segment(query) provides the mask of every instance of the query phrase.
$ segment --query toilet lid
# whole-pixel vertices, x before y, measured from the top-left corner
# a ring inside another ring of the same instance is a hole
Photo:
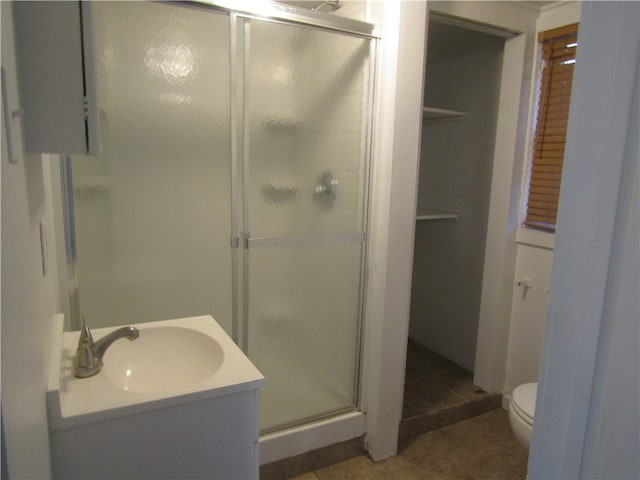
[[[535,408],[538,382],[533,383],[529,383],[521,385],[515,388],[512,394],[512,400],[519,413],[532,423],[535,411]]]

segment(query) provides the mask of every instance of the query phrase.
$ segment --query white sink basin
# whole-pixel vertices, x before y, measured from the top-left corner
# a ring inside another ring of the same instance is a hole
[[[141,333],[134,341],[120,339],[111,344],[104,355],[102,371],[92,377],[76,378],[73,374],[73,363],[78,343],[79,332],[62,332],[63,319],[57,319],[58,336],[54,337],[48,395],[49,425],[52,430],[74,427],[132,414],[224,396],[257,388],[264,382],[264,378],[232,340],[210,315],[152,322],[132,324]],[[118,327],[92,329],[93,338],[99,340]]]
[[[173,326],[160,326],[141,329],[139,338],[133,341],[121,339],[113,343],[106,352],[103,359],[104,364],[102,370],[115,385],[127,391],[142,393],[172,391],[197,385],[215,374],[221,368],[224,358],[223,350],[216,340],[196,330]]]

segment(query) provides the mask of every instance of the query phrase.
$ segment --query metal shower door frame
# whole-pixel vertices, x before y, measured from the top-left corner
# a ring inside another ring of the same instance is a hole
[[[362,246],[360,256],[360,280],[357,309],[358,313],[357,335],[358,341],[355,351],[355,379],[353,387],[354,404],[358,406],[361,396],[360,368],[362,360],[362,340],[364,317],[366,274],[366,260],[368,253],[367,234],[369,221],[370,185],[372,156],[373,116],[378,32],[375,25],[322,13],[303,17],[295,7],[296,16],[267,17],[253,13],[230,12],[231,57],[231,104],[232,200],[231,205],[233,294],[233,329],[234,339],[249,356],[249,258],[249,250],[257,248],[280,248],[319,245],[353,244],[358,243]],[[363,158],[364,162],[362,199],[363,203],[361,231],[352,233],[323,235],[310,235],[295,237],[252,237],[248,230],[249,210],[246,194],[249,190],[249,123],[248,106],[250,102],[245,80],[250,42],[250,20],[263,21],[316,29],[369,40],[369,57],[366,106],[366,120]],[[330,17],[331,23],[324,17],[322,22],[314,22],[316,16]],[[278,12],[283,9],[279,6],[273,6]],[[346,29],[340,28],[346,24],[351,27]]]

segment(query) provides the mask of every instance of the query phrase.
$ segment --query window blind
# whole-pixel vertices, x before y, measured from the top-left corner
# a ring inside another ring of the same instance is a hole
[[[563,162],[572,83],[577,43],[578,23],[539,33],[539,41],[542,45],[542,50],[544,65],[540,83],[538,113],[534,140],[525,225],[535,228],[555,232],[557,211]]]

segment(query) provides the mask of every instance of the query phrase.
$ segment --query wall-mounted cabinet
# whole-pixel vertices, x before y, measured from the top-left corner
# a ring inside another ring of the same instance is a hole
[[[23,121],[25,150],[34,153],[73,153],[94,154],[99,152],[97,101],[94,59],[92,9],[91,2],[66,1],[17,2],[13,4],[20,98]]]

